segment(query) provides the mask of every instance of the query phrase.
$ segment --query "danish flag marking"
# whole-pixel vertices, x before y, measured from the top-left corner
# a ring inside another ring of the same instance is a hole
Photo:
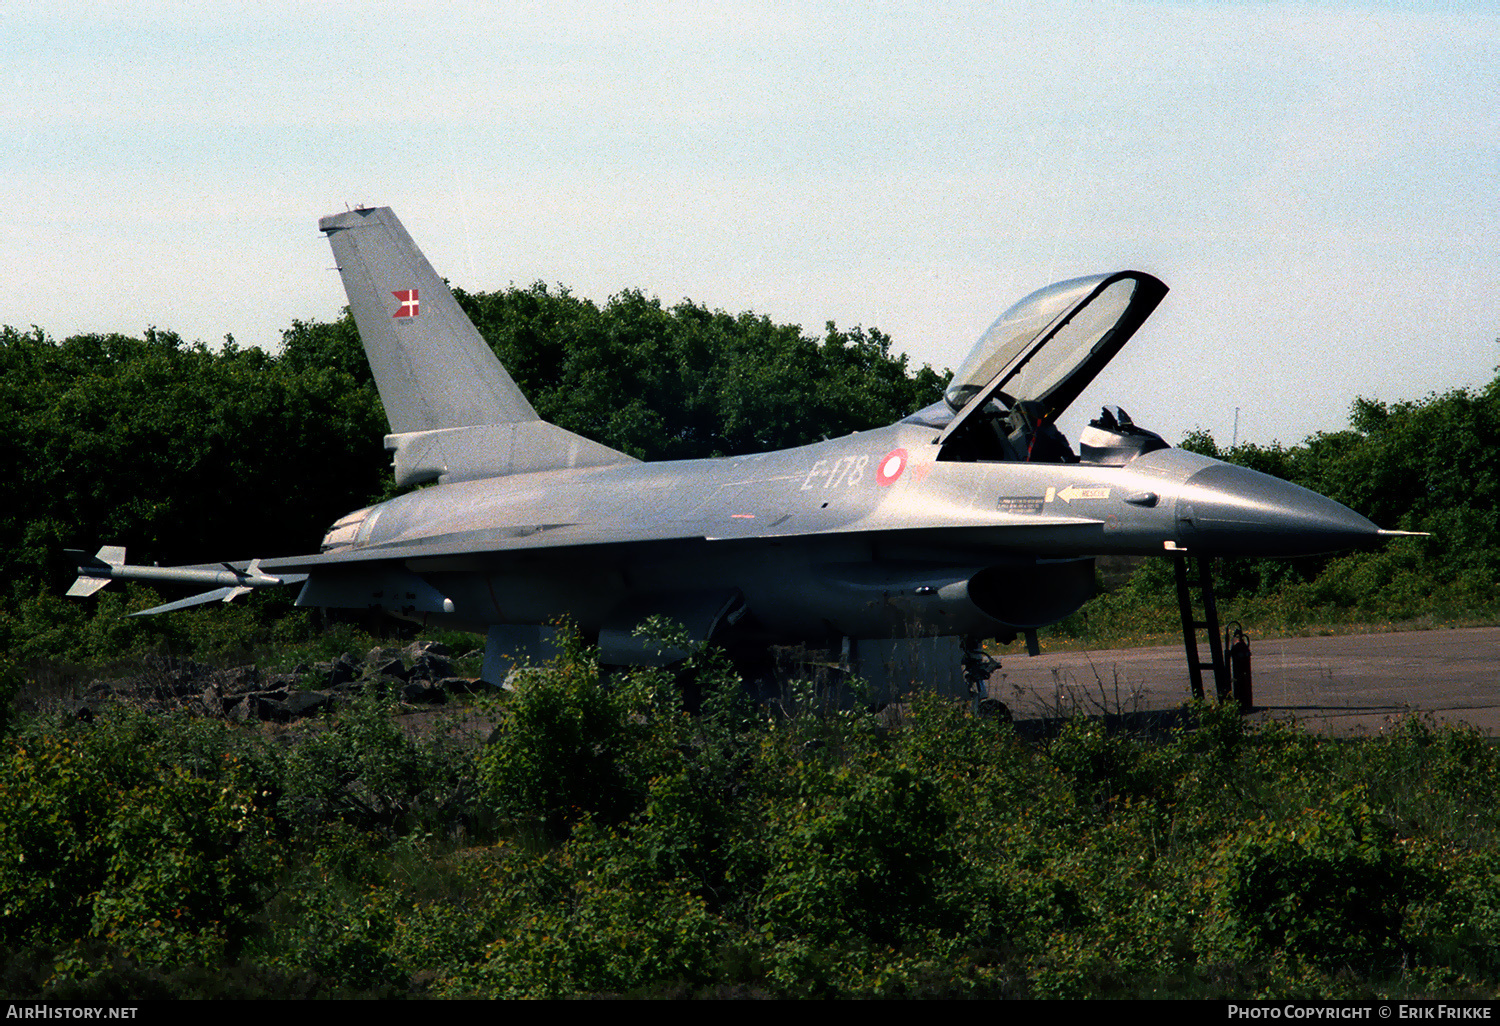
[[[419,310],[419,300],[418,289],[397,290],[392,293],[401,304],[392,317],[399,318],[410,318],[418,316]]]

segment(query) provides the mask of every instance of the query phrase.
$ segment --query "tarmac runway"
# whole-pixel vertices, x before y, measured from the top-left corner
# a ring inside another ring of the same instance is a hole
[[[1439,722],[1467,724],[1487,734],[1500,735],[1500,626],[1393,633],[1261,640],[1251,637],[1255,718],[1295,719],[1308,728],[1338,734],[1377,733],[1393,720],[1413,712],[1429,714]],[[989,683],[989,695],[1006,703],[1019,722],[1075,713],[1098,714],[1168,711],[1190,696],[1184,649],[1180,646],[1047,654],[1035,657],[1007,655]],[[1205,691],[1213,696],[1212,673],[1205,673]]]

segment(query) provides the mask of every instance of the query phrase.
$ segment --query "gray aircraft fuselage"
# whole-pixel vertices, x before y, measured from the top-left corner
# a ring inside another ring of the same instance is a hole
[[[1122,466],[1061,463],[950,462],[939,459],[935,429],[899,424],[790,450],[710,460],[625,464],[476,480],[423,489],[373,507],[358,522],[370,528],[346,557],[356,567],[384,548],[453,603],[452,612],[415,605],[406,613],[473,629],[496,623],[545,623],[564,611],[591,635],[637,596],[645,613],[651,596],[739,589],[760,630],[777,641],[893,637],[914,628],[937,634],[1012,634],[1062,619],[1093,594],[1092,556],[1112,554],[1159,555],[1178,548],[1204,553],[1306,554],[1357,545],[1370,536],[1368,521],[1304,489],[1176,448],[1147,453]],[[362,594],[356,572],[343,599],[353,605],[378,605],[378,597]],[[301,560],[267,560],[263,572],[309,570]],[[318,563],[325,574],[339,566],[337,549]]]
[[[319,224],[329,236],[391,428],[387,441],[399,484],[436,483],[342,518],[328,531],[319,554],[184,568],[131,567],[113,545],[85,556],[71,594],[88,595],[111,579],[129,577],[214,584],[218,589],[147,612],[236,597],[254,587],[302,583],[298,604],[374,610],[483,632],[547,624],[565,615],[623,662],[643,654],[621,639],[645,617],[658,613],[682,622],[696,640],[744,644],[937,636],[1008,637],[1064,618],[1093,594],[1093,557],[1112,554],[1301,555],[1365,545],[1387,533],[1338,503],[1280,480],[1172,447],[1110,407],[1080,436],[1078,456],[1052,423],[1125,342],[1167,292],[1151,275],[1130,271],[1058,283],[1017,303],[981,339],[939,403],[897,424],[784,451],[706,460],[645,463],[541,421],[388,208],[334,214]]]

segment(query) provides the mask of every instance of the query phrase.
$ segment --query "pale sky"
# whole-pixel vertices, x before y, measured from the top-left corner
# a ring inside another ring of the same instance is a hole
[[[1341,426],[1356,395],[1398,400],[1490,381],[1500,360],[1500,15],[1482,3],[691,3],[174,3],[0,3],[0,187],[10,203],[0,225],[1,322],[52,334],[170,328],[193,340],[276,346],[293,319],[333,319],[345,301],[316,219],[354,205],[391,205],[441,274],[471,291],[548,281],[600,302],[627,287],[736,312],[748,309],[819,335],[825,321],[881,327],[916,364],[955,367],[991,321],[1016,299],[1055,280],[1129,267],[1153,272],[1173,288],[1160,309],[1075,408],[1065,430],[1112,401],[1174,442],[1198,426],[1229,442],[1238,406],[1240,440],[1289,442]]]

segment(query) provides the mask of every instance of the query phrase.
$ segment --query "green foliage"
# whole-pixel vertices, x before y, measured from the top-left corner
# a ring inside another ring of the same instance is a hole
[[[1500,751],[1477,734],[1408,718],[1374,738],[1333,740],[1288,724],[1252,725],[1225,708],[1198,706],[1170,736],[1145,739],[1078,719],[1041,744],[933,695],[912,702],[900,727],[875,728],[868,716],[777,712],[748,705],[716,655],[694,653],[705,713],[683,716],[660,674],[601,679],[592,653],[573,644],[553,666],[532,668],[497,714],[506,727],[489,747],[454,749],[442,730],[412,736],[373,698],[274,739],[253,726],[107,711],[91,725],[32,723],[6,740],[0,768],[0,945],[14,991],[43,995],[263,993],[545,997],[582,995],[1402,997],[1491,994],[1499,984]],[[483,821],[488,807],[510,818],[493,845],[456,826]]]
[[[292,327],[282,333],[282,349],[278,360],[294,373],[303,374],[333,371],[346,375],[362,389],[373,390],[374,381],[357,329],[347,309],[338,320],[331,322],[312,322],[294,321]]]
[[[118,335],[85,335],[54,342],[38,330],[24,334],[8,328],[0,330],[0,437],[17,470],[0,481],[0,575],[15,583],[17,597],[69,577],[61,556],[62,547],[96,548],[102,540],[127,544],[133,559],[173,564],[223,558],[226,540],[252,554],[306,551],[332,520],[384,491],[385,461],[377,443],[385,426],[372,387],[360,387],[348,373],[325,366],[296,367],[256,349],[242,350],[229,343],[216,352],[153,329],[139,339]]]
[[[816,763],[802,763],[790,783],[788,799],[776,803],[770,824],[769,866],[756,915],[779,936],[802,936],[824,945],[858,935],[875,944],[890,947],[918,940],[929,930],[953,926],[960,913],[941,899],[959,865],[947,833],[953,819],[935,782],[903,765],[829,771]]]
[[[773,450],[890,423],[938,398],[943,380],[927,366],[912,375],[905,356],[892,355],[890,337],[875,329],[839,330],[830,322],[822,339],[805,336],[797,325],[782,326],[748,312],[735,316],[685,301],[666,309],[657,299],[629,289],[615,296],[603,308],[540,283],[528,288],[476,294],[455,291],[461,304],[543,418],[644,459],[685,459]]]
[[[556,841],[586,816],[596,816],[606,823],[620,823],[643,807],[650,780],[671,765],[675,745],[683,738],[684,721],[678,692],[664,673],[644,670],[611,677],[601,672],[596,653],[584,648],[577,632],[565,632],[564,653],[545,667],[518,673],[515,694],[503,710],[503,721],[478,762],[484,796],[497,814],[523,828],[531,824]]]
[[[1147,756],[1148,746],[1139,740],[1109,731],[1101,720],[1078,717],[1067,721],[1049,747],[1048,756],[1051,763],[1070,778],[1079,802],[1084,805],[1100,806],[1126,796],[1149,796],[1157,793],[1162,782],[1156,779]]]
[[[523,907],[485,951],[482,962],[455,981],[459,989],[490,997],[559,997],[582,993],[628,993],[669,984],[700,986],[712,978],[711,966],[726,925],[708,913],[703,901],[677,881],[641,879],[636,863],[618,835],[585,827],[560,851],[508,868],[509,884],[524,891],[543,883],[546,899]]]
[[[396,906],[400,891],[377,884],[361,886],[312,866],[279,895],[273,912],[278,926],[276,937],[278,949],[266,960],[284,972],[309,972],[335,981],[343,987],[382,994],[399,993],[405,980],[393,943],[397,935],[400,911]],[[366,854],[366,861],[379,857]]]
[[[1343,793],[1289,821],[1255,822],[1222,852],[1223,876],[1220,895],[1232,919],[1226,924],[1237,942],[1262,955],[1278,951],[1334,970],[1351,965],[1365,973],[1397,970],[1410,947],[1404,933],[1409,912],[1436,888],[1436,879],[1355,793]]]
[[[422,741],[408,735],[394,716],[396,702],[367,692],[345,706],[327,728],[301,740],[288,757],[278,805],[279,816],[301,835],[314,838],[324,828],[338,822],[359,830],[401,835],[421,825],[446,829],[456,822],[473,776],[473,752],[439,730]]]
[[[0,738],[7,734],[15,720],[16,711],[14,701],[24,682],[24,677],[19,667],[11,657],[0,653]]]
[[[169,616],[133,617],[129,614],[164,601],[153,589],[128,581],[122,588],[100,591],[92,609],[76,600],[44,592],[20,598],[8,610],[0,605],[0,639],[23,665],[59,658],[84,665],[119,663],[155,655],[190,654],[200,659],[227,662],[252,660],[266,646],[291,642],[310,633],[310,611],[292,608],[293,594],[268,590],[255,593],[236,604],[186,610]]]
[[[221,747],[217,759],[201,759],[203,745],[169,735],[162,725],[142,715],[123,713],[61,732],[33,731],[7,739],[0,769],[0,792],[8,797],[0,822],[0,939],[7,945],[42,944],[73,952],[60,963],[62,973],[77,963],[86,940],[105,940],[124,956],[154,963],[214,965],[237,954],[278,862],[254,773]]]

